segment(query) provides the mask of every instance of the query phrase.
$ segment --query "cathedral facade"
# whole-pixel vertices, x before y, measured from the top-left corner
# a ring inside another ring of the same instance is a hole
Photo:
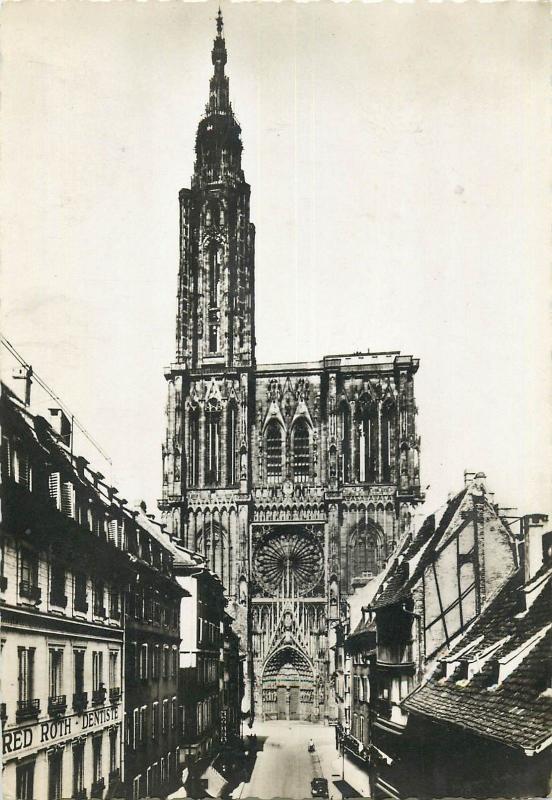
[[[414,380],[419,360],[394,352],[327,356],[316,362],[262,365],[255,361],[255,229],[250,219],[250,188],[243,174],[241,130],[230,104],[222,20],[219,12],[212,56],[213,67],[208,104],[197,129],[195,166],[190,188],[180,190],[180,254],[175,362],[168,370],[167,436],[163,448],[163,489],[160,507],[169,531],[187,547],[201,553],[223,582],[249,662],[249,692],[254,713],[269,718],[317,720],[331,714],[329,636],[348,594],[380,571],[399,538],[410,528],[413,509],[421,499]]]

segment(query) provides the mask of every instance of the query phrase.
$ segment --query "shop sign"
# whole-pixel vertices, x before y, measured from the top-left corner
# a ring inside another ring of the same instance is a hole
[[[58,719],[49,719],[29,726],[16,728],[12,730],[4,731],[2,737],[2,751],[5,760],[13,756],[18,756],[30,750],[50,746],[91,732],[109,723],[116,723],[120,722],[119,705],[114,705],[83,712],[81,715],[73,715]]]

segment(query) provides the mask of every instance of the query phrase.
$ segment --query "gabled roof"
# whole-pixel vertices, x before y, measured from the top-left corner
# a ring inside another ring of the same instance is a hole
[[[427,517],[412,539],[406,541],[398,551],[384,581],[375,596],[372,604],[372,608],[380,608],[395,604],[408,595],[413,587],[421,577],[427,565],[431,562],[438,544],[444,539],[448,528],[468,493],[468,489],[464,488],[444,506],[436,512]]]
[[[481,736],[498,740],[512,747],[520,748],[531,754],[547,747],[552,742],[552,693],[550,689],[550,666],[552,658],[552,566],[542,568],[532,580],[524,586],[522,570],[518,570],[505,584],[446,658],[450,666],[449,677],[441,677],[435,673],[402,703],[407,711],[423,715],[438,722],[451,724]],[[474,666],[472,675],[462,670],[461,659]],[[533,593],[532,601],[524,612],[522,598]]]

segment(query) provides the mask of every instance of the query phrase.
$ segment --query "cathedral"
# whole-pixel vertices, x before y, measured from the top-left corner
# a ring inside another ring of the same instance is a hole
[[[219,10],[212,54],[213,71],[205,113],[198,124],[192,185],[180,191],[180,250],[175,361],[168,370],[167,434],[163,449],[163,486],[160,506],[168,531],[190,549],[201,553],[223,582],[244,652],[248,651],[248,693],[253,713],[266,719],[318,720],[333,716],[333,701],[330,695],[331,631],[351,591],[379,573],[400,537],[410,529],[413,509],[421,501],[414,379],[419,360],[396,351],[323,356],[320,361],[279,364],[258,364],[255,351],[255,228],[250,219],[250,188],[243,173],[241,130],[230,103],[222,16]]]

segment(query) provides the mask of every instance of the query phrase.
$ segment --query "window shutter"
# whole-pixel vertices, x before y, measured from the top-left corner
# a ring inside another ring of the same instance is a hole
[[[108,542],[114,546],[117,546],[117,519],[113,519],[108,521]]]
[[[74,489],[73,484],[69,481],[62,482],[61,491],[61,509],[64,514],[71,518],[74,518]]]
[[[60,509],[60,476],[59,472],[49,474],[49,492],[51,500],[53,501],[56,508]]]

